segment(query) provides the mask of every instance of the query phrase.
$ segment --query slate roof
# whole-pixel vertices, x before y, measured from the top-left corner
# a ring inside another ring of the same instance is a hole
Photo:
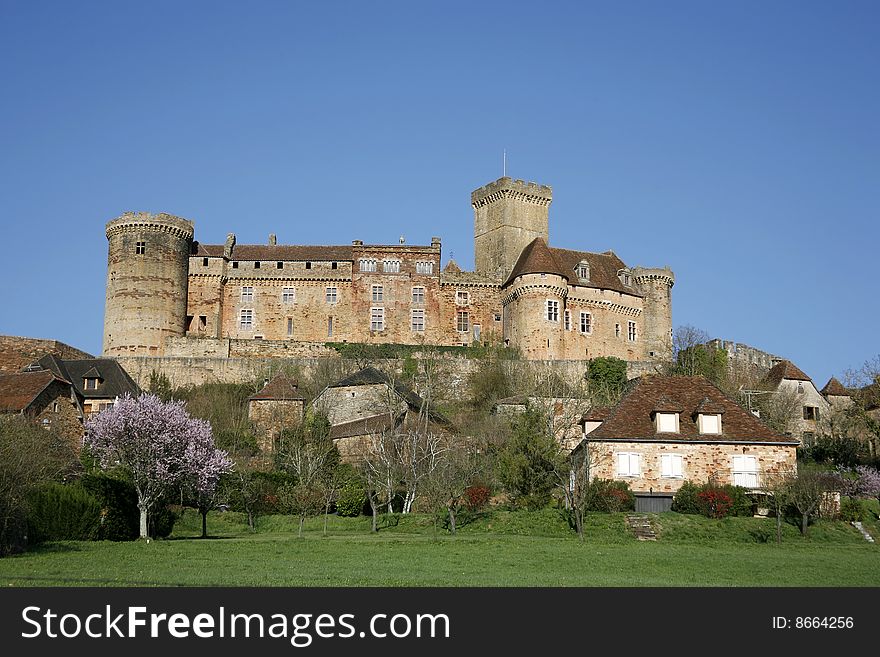
[[[368,435],[381,432],[396,427],[402,420],[402,414],[397,417],[392,417],[387,413],[381,414],[344,423],[332,426],[330,430],[330,438],[334,440],[350,437]]]
[[[624,286],[618,276],[618,271],[627,267],[617,255],[610,251],[601,254],[550,247],[540,236],[528,244],[520,255],[504,286],[510,285],[520,275],[539,273],[556,274],[568,280],[570,284],[599,289],[608,289],[635,296],[642,296],[635,288]],[[590,275],[588,281],[582,282],[576,275],[576,265],[585,260],[589,263]]]
[[[298,390],[298,383],[283,373],[279,373],[263,387],[260,391],[249,397],[249,400],[305,400],[305,398]]]
[[[828,396],[845,396],[849,397],[853,394],[843,386],[835,377],[832,377],[826,384],[821,391],[821,394]]]
[[[612,409],[608,407],[594,407],[584,414],[581,420],[583,422],[604,422],[609,416]]]
[[[775,389],[778,387],[782,380],[786,379],[804,381],[811,381],[810,377],[808,376],[791,362],[787,360],[782,360],[769,370],[762,381],[763,384]]]
[[[0,373],[0,412],[18,412],[26,410],[52,382],[57,381],[69,385],[69,382],[57,377],[53,372],[43,370],[30,372],[12,373]]]
[[[43,357],[26,369],[30,371],[46,370],[54,373],[57,377],[70,382],[73,386],[78,396],[85,399],[110,399],[127,394],[131,396],[138,396],[141,392],[138,386],[116,360],[102,358],[78,360],[62,360],[51,354]],[[84,378],[97,378],[101,379],[96,390],[84,390]]]
[[[797,440],[785,436],[774,431],[723,393],[720,389],[703,377],[695,376],[646,376],[641,378],[613,409],[606,420],[586,438],[591,441],[602,439],[639,441],[646,440],[663,442],[684,440],[706,442],[765,442],[798,444]],[[682,408],[679,420],[679,432],[658,434],[652,416],[655,407],[664,396]],[[705,408],[709,404],[723,412],[722,434],[700,434],[696,422],[696,411],[701,405]]]
[[[232,260],[289,261],[353,261],[352,245],[256,245],[237,244],[232,248]],[[207,257],[223,257],[225,245],[217,245],[199,244],[194,246],[194,251],[192,255]]]

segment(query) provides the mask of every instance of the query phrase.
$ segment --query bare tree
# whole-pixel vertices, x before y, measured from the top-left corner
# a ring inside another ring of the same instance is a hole
[[[807,536],[809,520],[811,516],[817,513],[826,494],[834,488],[834,477],[828,473],[815,468],[806,468],[802,466],[796,478],[792,479],[787,487],[788,497],[791,502],[798,510],[801,515],[800,531],[803,536]]]
[[[425,486],[425,497],[430,507],[436,511],[442,509],[447,514],[450,533],[457,534],[457,514],[464,500],[468,487],[484,475],[486,466],[484,454],[475,443],[461,441],[454,445],[449,444],[438,464],[427,480]]]
[[[692,376],[700,373],[697,349],[709,341],[709,334],[703,330],[690,325],[682,325],[675,328],[672,339],[673,353],[673,358],[679,369],[681,374]]]
[[[395,455],[393,440],[394,431],[392,426],[389,430],[372,432],[363,440],[357,463],[357,467],[364,482],[365,489],[372,513],[372,532],[378,531],[377,519],[379,509],[384,506],[388,512],[392,512],[392,503],[395,489],[400,477],[399,465]]]
[[[793,488],[797,475],[794,470],[786,470],[772,475],[765,475],[762,479],[762,489],[767,493],[768,499],[774,511],[776,528],[776,543],[782,543],[782,524],[785,510],[791,501]]]

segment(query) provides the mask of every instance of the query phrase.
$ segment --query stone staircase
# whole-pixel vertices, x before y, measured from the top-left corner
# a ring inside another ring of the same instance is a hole
[[[875,542],[874,538],[871,535],[864,527],[862,523],[857,521],[850,523],[857,528],[868,542],[873,543]]]
[[[653,522],[648,516],[644,515],[628,514],[625,519],[627,527],[632,531],[636,538],[641,541],[655,541],[658,537]]]

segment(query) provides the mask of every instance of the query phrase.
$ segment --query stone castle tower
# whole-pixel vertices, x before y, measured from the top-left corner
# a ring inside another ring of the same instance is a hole
[[[103,354],[107,356],[161,354],[166,336],[184,336],[186,327],[189,263],[194,227],[192,222],[169,214],[127,213],[107,223],[106,234],[109,244],[103,344]]]
[[[471,201],[475,216],[475,267],[477,273],[500,275],[502,280],[507,278],[524,248],[536,238],[541,237],[545,242],[549,242],[549,207],[552,201],[552,191],[550,187],[503,177],[472,192]]]
[[[673,272],[668,268],[649,268],[637,267],[632,270],[633,281],[635,285],[644,296],[644,311],[642,317],[642,338],[646,345],[646,353],[650,359],[667,360],[672,359],[672,328],[671,291],[675,281]]]

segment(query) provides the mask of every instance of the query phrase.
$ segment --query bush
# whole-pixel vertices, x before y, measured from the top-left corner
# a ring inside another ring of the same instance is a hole
[[[164,538],[170,535],[178,516],[174,511],[171,504],[166,500],[160,500],[153,505],[148,515],[148,535],[153,538]]]
[[[48,482],[30,492],[28,503],[28,538],[30,543],[37,543],[60,540],[93,540],[98,536],[101,519],[101,506],[97,499],[80,486]]]
[[[703,515],[709,517],[723,517],[728,515],[744,517],[749,517],[753,515],[753,503],[746,489],[739,486],[727,485],[719,486],[710,482],[702,485],[686,480],[673,498],[672,510],[681,513]],[[719,509],[712,505],[719,501],[723,501],[724,514],[720,516],[715,515]],[[713,493],[711,495],[700,497],[704,493]]]
[[[133,540],[139,536],[139,515],[136,492],[132,484],[122,480],[102,474],[96,475],[84,475],[80,481],[80,485],[96,499],[101,508],[99,528],[96,538],[100,540],[122,541]]]
[[[865,516],[865,507],[859,499],[846,498],[841,501],[840,510],[840,518],[847,522],[860,522],[864,520]]]
[[[337,515],[344,517],[354,517],[358,516],[362,513],[366,500],[366,495],[363,486],[356,481],[349,481],[339,490],[336,501],[336,509]]]
[[[478,511],[485,507],[489,500],[491,492],[488,487],[481,485],[473,485],[465,489],[465,505],[468,510],[473,511]]]
[[[702,514],[697,495],[703,490],[703,486],[690,481],[685,481],[673,497],[672,510],[679,513],[688,514]]]
[[[702,514],[710,518],[721,519],[727,516],[730,512],[733,506],[733,500],[727,493],[720,489],[716,488],[708,488],[697,494],[698,503],[700,506]]]
[[[603,479],[594,479],[589,484],[587,491],[586,510],[591,511],[597,511],[610,513],[634,510],[635,506],[635,497],[626,482]]]

